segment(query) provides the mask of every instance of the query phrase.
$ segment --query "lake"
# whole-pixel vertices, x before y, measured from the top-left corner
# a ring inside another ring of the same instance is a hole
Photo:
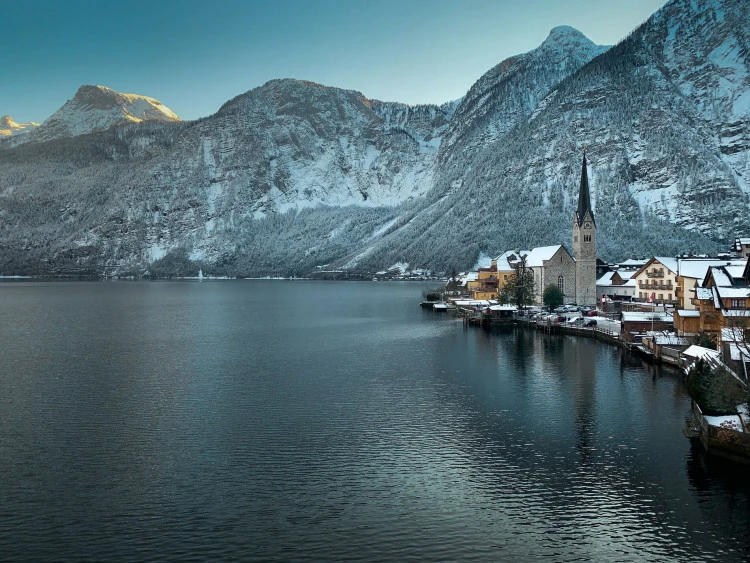
[[[407,283],[293,281],[11,282],[0,285],[0,560],[172,560],[521,561],[539,558],[558,561],[741,561],[750,555],[750,489],[745,468],[710,458],[681,434],[691,405],[680,373],[647,366],[618,349],[593,340],[514,329],[494,333],[463,326],[460,320],[419,308],[422,290],[436,284]]]

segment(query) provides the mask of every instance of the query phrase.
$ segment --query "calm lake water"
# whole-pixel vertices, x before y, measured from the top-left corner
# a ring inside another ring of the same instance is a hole
[[[538,558],[560,561],[743,561],[750,553],[750,490],[745,469],[707,458],[680,434],[690,407],[680,375],[647,367],[601,342],[515,330],[495,334],[464,327],[456,319],[420,309],[421,284],[287,281],[212,281],[208,282],[0,283],[0,560],[170,560],[523,561]]]

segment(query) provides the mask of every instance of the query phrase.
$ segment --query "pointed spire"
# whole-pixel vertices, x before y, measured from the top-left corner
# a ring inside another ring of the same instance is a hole
[[[584,220],[587,211],[588,211],[593,222],[594,216],[591,207],[588,178],[587,173],[586,147],[584,144],[583,151],[583,157],[581,177],[578,202],[578,206],[576,214],[577,225],[580,227]]]

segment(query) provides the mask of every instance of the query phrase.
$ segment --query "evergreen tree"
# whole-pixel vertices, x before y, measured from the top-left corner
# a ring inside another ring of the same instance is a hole
[[[532,269],[526,267],[526,261],[524,256],[516,266],[515,271],[511,274],[500,292],[499,298],[502,302],[512,304],[519,308],[525,307],[533,303],[535,288],[535,283]]]
[[[543,293],[543,302],[551,311],[563,304],[564,296],[556,284],[549,284],[545,289]]]

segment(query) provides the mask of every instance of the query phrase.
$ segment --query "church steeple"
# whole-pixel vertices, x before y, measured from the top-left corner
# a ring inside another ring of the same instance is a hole
[[[580,228],[588,211],[591,221],[595,224],[593,212],[591,206],[589,187],[587,172],[586,150],[584,146],[583,153],[583,158],[580,184],[578,202],[578,207],[576,213],[576,222]]]
[[[596,242],[597,228],[595,224],[591,203],[588,180],[586,155],[584,146],[584,151],[577,209],[574,214],[572,228],[576,275],[575,274],[576,302],[580,305],[595,305],[597,301],[596,292]]]

